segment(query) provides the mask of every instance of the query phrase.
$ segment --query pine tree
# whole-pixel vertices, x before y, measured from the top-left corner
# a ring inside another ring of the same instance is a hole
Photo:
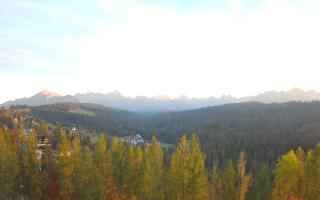
[[[142,191],[144,195],[144,199],[148,199],[152,200],[157,199],[163,199],[164,197],[164,189],[163,180],[164,176],[163,165],[163,152],[161,147],[159,143],[155,137],[153,137],[150,146],[145,147],[142,167],[143,173],[139,173],[143,176],[143,180]]]
[[[79,169],[77,169],[77,175],[74,179],[74,198],[80,200],[89,200],[87,199],[97,200],[104,199],[104,195],[103,190],[104,190],[103,183],[103,178],[101,174],[99,172],[98,168],[94,165],[92,157],[91,152],[88,146],[85,146],[83,152],[82,150],[80,165]]]
[[[214,200],[223,200],[223,196],[222,179],[220,174],[219,174],[217,166],[213,166],[211,173],[211,198]]]
[[[72,169],[71,178],[73,189],[72,196],[77,196],[79,192],[80,191],[76,189],[79,189],[79,178],[81,175],[81,163],[82,165],[81,160],[82,156],[81,151],[82,148],[81,147],[80,136],[76,135],[77,136],[72,137],[71,145],[70,158],[70,165]]]
[[[302,167],[298,159],[293,151],[290,151],[290,152],[283,156],[281,158],[277,164],[274,173],[275,178],[274,183],[275,181],[275,187],[274,187],[272,192],[272,196],[274,200],[293,199],[300,199],[299,192],[299,184],[301,177],[301,173]]]
[[[141,147],[139,146],[134,149],[132,145],[130,145],[128,151],[129,166],[128,179],[128,184],[129,190],[128,199],[132,199],[137,198],[140,194],[141,196],[141,191],[142,185],[143,175],[141,172],[142,168],[142,164],[143,154]]]
[[[305,178],[305,156],[304,151],[300,146],[296,151],[296,153],[295,153],[299,163],[300,168],[299,173],[298,186],[297,192],[297,196],[301,197],[301,198],[305,196],[306,187],[304,182]]]
[[[191,176],[189,181],[187,190],[191,197],[190,199],[195,200],[206,199],[208,196],[208,183],[207,172],[205,166],[205,157],[203,153],[201,151],[198,137],[194,134],[193,133],[190,145],[190,174]]]
[[[263,200],[271,200],[272,186],[272,184],[267,166],[264,165],[259,172],[257,176],[256,180],[255,180],[250,192],[249,197],[250,200],[258,200],[256,199]]]
[[[142,197],[143,184],[143,178],[144,173],[143,164],[143,152],[140,146],[139,146],[135,149],[134,154],[133,171],[134,172],[133,177],[133,181],[132,179],[134,185],[133,190],[134,196],[133,200],[135,198],[140,199],[137,197]]]
[[[30,199],[34,200],[42,198],[41,197],[41,192],[42,190],[40,168],[41,170],[40,159],[40,152],[37,151],[37,139],[36,135],[34,131],[29,136],[25,138],[24,148],[22,149],[21,156],[21,166],[20,171],[22,190],[23,194],[22,194],[26,199]]]
[[[100,134],[99,137],[98,142],[95,147],[94,155],[93,160],[99,171],[103,179],[103,181],[102,179],[104,191],[103,196],[106,197],[109,185],[108,185],[110,181],[108,180],[112,178],[111,177],[109,166],[107,162],[107,144],[105,136],[102,134]]]
[[[9,140],[8,135],[7,133],[0,129],[0,199],[12,199],[18,192],[16,187],[16,183],[19,170],[19,167],[17,149],[14,148],[15,145]]]
[[[224,200],[236,200],[237,198],[236,180],[237,180],[236,172],[233,165],[232,160],[229,159],[227,162],[225,169],[223,173],[223,182]]]
[[[103,134],[100,134],[99,137],[98,142],[95,147],[94,157],[94,161],[95,163],[98,167],[101,172],[105,169],[106,160],[106,156],[107,144],[105,137]]]
[[[237,168],[238,172],[238,200],[245,200],[246,198],[246,194],[248,190],[250,182],[251,176],[247,174],[246,173],[246,163],[245,152],[243,151],[241,151],[239,155],[238,166]]]
[[[80,164],[81,156],[81,144],[80,137],[81,136],[77,135],[75,136],[74,136],[71,145],[72,143],[72,149],[71,153],[74,160],[74,162],[73,160],[75,166],[74,166],[75,168],[79,167],[78,165]]]
[[[126,181],[128,180],[128,174],[129,166],[126,148],[123,142],[115,138],[113,138],[111,146],[107,153],[107,158],[110,165],[110,169],[112,177],[112,183],[109,183],[111,187],[115,184],[116,188],[111,188],[109,193],[114,197],[111,197],[115,199],[119,198],[123,198],[125,197],[125,193],[128,189],[128,185]]]
[[[185,135],[182,137],[178,147],[174,153],[173,153],[170,165],[170,170],[169,175],[171,179],[173,190],[171,194],[173,199],[190,199],[194,200],[199,199],[204,199],[208,197],[208,183],[206,171],[204,163],[204,156],[200,149],[199,142],[198,138],[194,135],[192,137],[191,143],[189,143]]]
[[[187,190],[188,180],[190,176],[190,169],[189,171],[190,164],[189,159],[190,155],[190,148],[189,143],[185,135],[183,135],[177,148],[172,155],[170,165],[169,175],[170,181],[170,190],[171,190],[168,197],[169,199],[178,200],[183,200],[187,199]]]
[[[314,200],[318,200],[320,196],[320,170],[319,172],[320,166],[320,144],[318,144],[314,151],[310,151],[310,152],[307,157],[306,161],[304,178],[305,194],[305,198],[303,199]]]
[[[72,199],[73,192],[74,190],[72,182],[73,168],[72,148],[71,147],[67,140],[66,134],[63,134],[60,139],[60,143],[58,146],[57,156],[58,166],[59,186],[60,191],[59,192],[61,199],[63,199],[67,200]]]
[[[56,200],[61,199],[59,195],[59,181],[58,166],[54,157],[54,155],[51,146],[47,146],[43,154],[41,161],[42,165],[41,166],[41,172],[43,179],[43,199],[54,200]]]

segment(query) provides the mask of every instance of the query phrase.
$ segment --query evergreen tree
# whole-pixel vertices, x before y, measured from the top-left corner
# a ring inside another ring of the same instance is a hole
[[[67,200],[72,199],[73,192],[74,190],[72,182],[72,178],[74,166],[73,167],[72,149],[70,145],[67,140],[66,134],[63,134],[60,139],[60,143],[58,146],[57,156],[58,166],[59,186],[60,191],[59,192],[61,199]]]
[[[248,190],[250,182],[251,176],[247,174],[246,173],[246,160],[245,156],[246,156],[244,151],[241,151],[239,155],[238,166],[237,168],[238,172],[238,200],[245,200],[246,198],[246,194]]]
[[[263,200],[271,200],[272,188],[272,184],[267,166],[265,165],[264,165],[259,172],[253,185],[251,188],[251,190],[249,196],[249,200],[258,200],[256,199]]]
[[[275,186],[272,192],[272,196],[274,200],[293,199],[300,199],[299,192],[299,183],[301,179],[301,174],[302,166],[294,152],[295,151],[290,151],[290,152],[283,156],[281,158],[277,164],[275,169],[274,171],[275,181],[274,179]]]
[[[41,166],[41,172],[43,179],[43,199],[54,200],[56,200],[61,199],[59,195],[59,181],[58,166],[54,157],[54,154],[52,150],[51,146],[47,146],[43,154],[41,161],[42,165]]]
[[[217,166],[213,166],[211,173],[211,198],[214,200],[223,200],[223,196],[222,179],[220,174],[219,174]]]
[[[128,182],[129,188],[129,194],[128,199],[133,199],[138,197],[138,196],[142,197],[141,192],[143,176],[143,173],[141,173],[142,168],[142,164],[143,154],[141,147],[139,146],[134,149],[132,145],[130,145],[128,150],[129,162]]]
[[[7,133],[0,129],[0,199],[10,199],[15,196],[18,193],[17,188],[18,190],[16,182],[19,170],[18,156],[16,147],[15,149],[14,147],[15,145],[9,140],[8,135]]]
[[[190,177],[191,175],[188,185],[188,192],[190,195],[192,200],[199,200],[206,199],[208,196],[208,178],[207,172],[205,166],[205,157],[200,148],[199,140],[197,136],[193,133],[190,145]]]
[[[200,149],[198,138],[194,134],[192,137],[191,143],[189,143],[185,135],[182,137],[178,147],[173,154],[171,159],[169,177],[170,175],[173,190],[171,194],[173,199],[193,199],[191,200],[200,199],[204,199],[208,197],[208,183],[207,176],[204,164],[204,156]]]
[[[109,164],[110,162],[110,167],[112,178],[112,180],[117,188],[110,188],[111,192],[110,195],[112,195],[114,199],[120,198],[124,198],[125,196],[125,192],[128,191],[128,184],[127,182],[128,178],[129,166],[127,152],[126,148],[123,142],[115,138],[113,138],[112,142],[111,147],[108,151],[107,156]],[[109,185],[113,186],[113,183]]]
[[[305,199],[312,200],[318,200],[320,196],[320,148],[320,144],[318,144],[314,151],[310,151],[310,152],[307,157],[306,161],[304,178],[305,194]]]
[[[79,177],[80,179],[82,171],[81,161],[82,157],[81,150],[82,149],[81,145],[80,136],[77,135],[70,138],[72,138],[71,144],[70,159],[70,166],[72,167],[72,171],[71,178],[73,188],[72,197],[79,195],[79,184],[81,184],[79,181]]]
[[[94,161],[95,163],[98,167],[101,172],[102,172],[103,169],[105,169],[106,160],[106,156],[107,144],[105,137],[103,134],[100,134],[99,137],[98,142],[95,147],[94,157]]]
[[[103,195],[105,198],[107,195],[107,193],[110,183],[109,184],[111,177],[110,170],[109,166],[107,162],[107,154],[106,156],[107,150],[107,143],[104,134],[100,134],[99,137],[97,145],[96,143],[93,159],[95,160],[93,160],[99,171],[103,179],[102,181],[104,190]]]
[[[41,174],[40,170],[41,170],[40,160],[41,156],[41,152],[37,150],[37,139],[36,135],[34,131],[33,130],[29,136],[25,138],[25,140],[21,154],[21,166],[20,171],[22,190],[24,198],[33,200],[40,199],[41,197],[42,186]]]
[[[104,191],[103,182],[103,178],[98,169],[94,164],[92,158],[91,152],[88,146],[85,146],[83,152],[82,150],[80,165],[79,169],[76,171],[78,172],[76,177],[74,177],[74,198],[78,200],[99,200],[104,198],[104,196],[103,189]]]
[[[170,186],[170,190],[171,190],[168,197],[169,199],[182,200],[187,199],[187,190],[188,180],[190,176],[190,171],[188,170],[190,166],[189,160],[190,148],[189,143],[186,137],[186,135],[183,135],[177,148],[172,155],[170,165],[169,176],[171,185]]]
[[[160,145],[155,137],[153,137],[151,143],[151,145],[146,147],[144,151],[143,165],[142,167],[143,173],[139,173],[143,175],[143,188],[144,198],[147,199],[153,200],[157,199],[164,199],[164,189],[163,180],[164,176],[163,163],[163,153],[162,149]]]
[[[229,159],[227,162],[225,169],[223,173],[223,192],[224,200],[236,200],[237,198],[237,194],[236,183],[237,179],[236,172],[233,165],[232,160]]]
[[[299,163],[300,168],[299,173],[298,185],[297,196],[301,197],[301,198],[305,196],[306,187],[305,182],[305,157],[304,150],[300,147],[299,146],[295,153]]]

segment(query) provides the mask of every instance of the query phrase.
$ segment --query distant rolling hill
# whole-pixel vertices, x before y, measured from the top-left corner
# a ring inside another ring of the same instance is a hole
[[[74,126],[82,128],[86,128],[98,131],[107,133],[113,135],[113,134],[122,135],[134,134],[138,131],[137,126],[138,115],[134,113],[130,112],[94,104],[67,103],[58,103],[60,104],[45,105],[33,107],[30,108],[32,115],[41,119],[47,122],[51,122],[52,123],[57,122],[66,126],[70,127]]]
[[[172,99],[166,96],[161,95],[150,98],[142,96],[140,96],[133,98],[124,96],[117,92],[113,92],[105,94],[99,93],[89,93],[63,96],[56,93],[52,93],[47,91],[43,91],[29,98],[23,98],[7,102],[1,105],[7,107],[11,105],[24,105],[35,106],[59,103],[67,102],[80,103],[92,103],[134,112],[155,112],[178,111],[196,109],[211,106],[215,106],[233,103],[251,102],[250,101],[265,103],[280,103],[292,101],[305,101],[320,100],[320,93],[313,91],[306,91],[295,88],[289,91],[282,91],[278,92],[274,91],[267,92],[254,96],[250,96],[238,98],[229,95],[225,95],[218,98],[214,97],[204,98],[190,98],[186,96],[182,96],[178,98]]]

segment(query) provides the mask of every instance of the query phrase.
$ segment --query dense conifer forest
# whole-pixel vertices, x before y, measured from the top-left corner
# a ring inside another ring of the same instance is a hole
[[[271,169],[266,166],[261,167],[257,175],[253,175],[246,167],[247,161],[245,151],[240,151],[237,160],[228,159],[224,167],[220,168],[215,165],[209,169],[205,165],[206,156],[201,150],[198,136],[192,135],[190,139],[183,135],[177,147],[170,156],[170,163],[164,164],[164,152],[156,138],[153,137],[150,145],[142,146],[129,145],[118,139],[114,138],[109,142],[102,133],[97,143],[93,146],[82,145],[81,139],[79,135],[63,133],[55,136],[59,138],[59,144],[54,148],[50,145],[46,146],[42,154],[38,150],[38,139],[36,131],[32,131],[29,136],[24,135],[21,127],[10,131],[0,130],[0,199],[106,199],[110,200],[121,199],[143,199],[202,200],[209,199],[240,200],[273,199],[277,200],[298,199],[318,200],[320,191],[318,183],[320,179],[320,144],[315,148],[305,152],[302,148],[290,151],[280,157],[275,167]]]
[[[292,102],[280,104],[243,103],[179,112],[152,114],[133,113],[92,104],[60,104],[37,107],[20,106],[1,110],[0,119],[0,199],[135,199],[204,200],[208,199],[234,200],[239,199],[243,200],[270,199],[283,200],[302,199],[319,200],[320,192],[319,181],[320,145],[316,146],[320,139],[320,102],[300,103]],[[141,132],[148,142],[141,144],[134,144],[124,141],[121,136],[129,135]],[[95,128],[92,135],[81,132],[82,128]],[[73,130],[73,125],[79,129]],[[43,143],[44,137],[47,142]]]
[[[270,167],[274,166],[279,156],[291,149],[295,149],[300,146],[305,149],[314,148],[320,140],[320,102],[292,102],[277,104],[267,104],[251,102],[210,107],[199,109],[177,112],[155,113],[134,113],[126,111],[114,109],[92,104],[63,104],[49,105],[31,108],[32,115],[51,123],[59,123],[69,127],[73,126],[87,128],[113,135],[123,136],[139,133],[149,140],[154,135],[162,142],[177,145],[182,135],[185,134],[190,137],[194,133],[198,135],[201,142],[201,148],[206,155],[206,166],[210,167],[216,163],[220,167],[224,166],[229,158],[234,160],[238,157],[238,153],[242,150],[247,152],[248,167],[255,175],[264,164]]]

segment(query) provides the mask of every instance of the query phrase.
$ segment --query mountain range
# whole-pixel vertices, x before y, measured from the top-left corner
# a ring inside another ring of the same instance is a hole
[[[204,98],[190,98],[186,96],[182,96],[178,98],[173,99],[163,95],[150,98],[143,96],[138,96],[134,98],[127,97],[118,92],[117,91],[105,94],[101,93],[88,93],[63,96],[49,91],[42,91],[28,98],[22,98],[6,102],[0,106],[8,107],[12,105],[21,105],[36,106],[59,103],[69,102],[76,103],[91,103],[98,104],[119,109],[137,112],[149,112],[172,111],[178,111],[195,109],[204,107],[222,105],[232,103],[252,102],[271,103],[280,103],[292,101],[307,101],[320,100],[320,93],[312,90],[306,91],[296,88],[291,89],[293,90],[285,91],[270,91],[253,96],[249,96],[237,98],[230,95],[224,95],[218,98],[214,97]]]

